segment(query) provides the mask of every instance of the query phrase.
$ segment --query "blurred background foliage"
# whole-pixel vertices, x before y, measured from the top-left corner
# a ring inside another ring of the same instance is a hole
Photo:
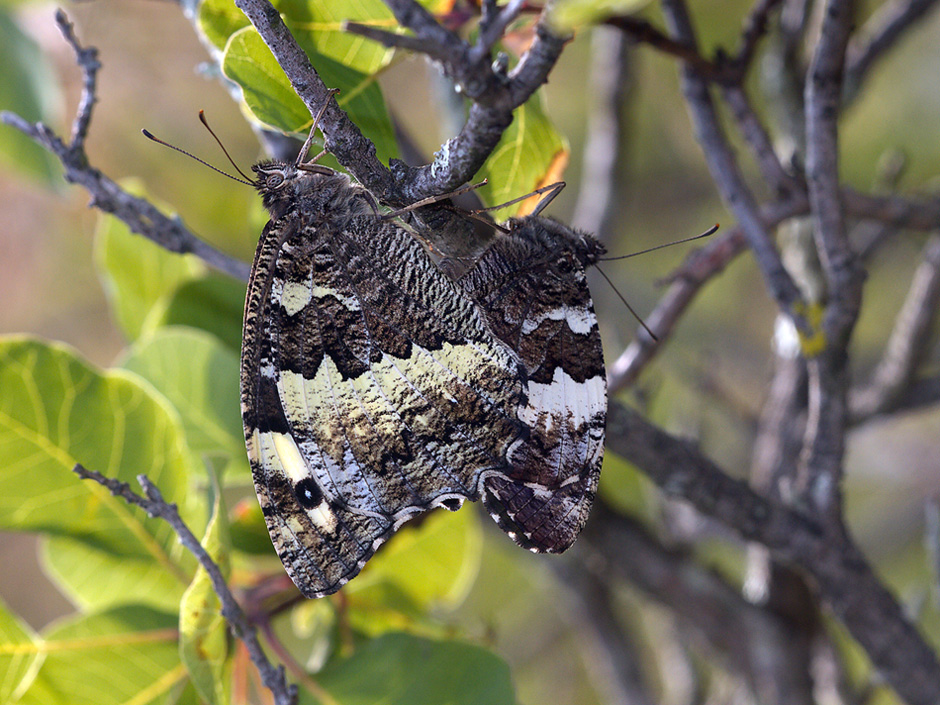
[[[227,252],[250,262],[263,220],[253,190],[227,180],[142,138],[142,127],[222,166],[216,147],[195,117],[202,108],[238,164],[246,167],[263,155],[239,108],[210,72],[197,70],[209,57],[178,5],[168,2],[98,0],[67,7],[82,43],[100,50],[99,101],[86,148],[92,163],[117,181],[132,179],[154,199],[171,206],[195,233]],[[112,225],[87,206],[87,193],[62,183],[60,169],[49,157],[9,127],[0,127],[0,302],[0,333],[24,332],[73,345],[91,364],[106,368],[133,354],[136,365],[147,365],[146,351],[124,349],[134,337],[106,296],[109,283],[93,244]],[[764,395],[775,309],[752,262],[745,255],[704,289],[658,360],[645,373],[634,396],[647,401],[650,416],[670,431],[695,436],[705,451],[732,474],[746,476],[756,416]],[[461,565],[470,572],[437,617],[445,629],[489,647],[509,663],[519,702],[588,703],[600,700],[567,606],[565,587],[548,558],[519,551],[494,527],[483,521],[482,543]],[[642,47],[633,52],[624,131],[624,185],[609,247],[617,255],[691,235],[714,223],[733,224],[716,195],[679,94],[675,60]],[[848,518],[857,540],[903,601],[922,614],[929,641],[940,647],[928,559],[923,546],[923,501],[940,490],[940,412],[928,410],[868,423],[850,435],[846,483]],[[905,156],[899,190],[914,193],[936,189],[940,160],[940,99],[935,68],[940,65],[940,16],[932,15],[877,66],[863,94],[841,121],[842,178],[850,185],[871,189],[888,161]],[[0,108],[50,122],[58,132],[67,133],[81,85],[73,54],[52,23],[53,7],[45,2],[8,2],[0,6],[0,49],[5,75],[0,82]],[[589,85],[590,31],[583,31],[569,44],[543,93],[544,110],[570,147],[570,161],[563,175],[569,186],[551,206],[550,214],[568,222],[580,187]],[[442,78],[422,58],[395,57],[378,77],[389,111],[428,158],[455,129],[440,101]],[[869,271],[863,314],[855,334],[856,373],[864,376],[875,361],[906,291],[922,237],[903,233],[889,244]],[[75,609],[44,577],[33,540],[22,534],[5,534],[0,545],[0,599],[37,630]],[[616,286],[639,312],[648,311],[657,300],[657,283],[682,259],[681,248],[605,266]],[[735,48],[748,0],[691,3],[706,56],[717,47]],[[603,492],[641,517],[653,518],[664,512],[662,501],[632,469],[611,456],[605,463]],[[623,614],[652,642],[673,640],[681,630],[669,614],[626,586],[620,586]],[[636,326],[608,286],[595,277],[592,288],[610,361],[629,340]],[[701,558],[739,582],[742,548],[718,533]],[[668,658],[649,656],[665,691],[682,691],[682,674],[668,670]],[[309,634],[316,633],[318,602],[307,605]],[[235,331],[217,333],[230,347],[238,340]],[[438,521],[457,522],[475,507]],[[381,633],[385,628],[371,622],[357,627]],[[368,595],[368,569],[360,579]],[[654,6],[643,11],[658,23]],[[864,3],[863,16],[878,4]],[[149,247],[135,238],[129,247]]]

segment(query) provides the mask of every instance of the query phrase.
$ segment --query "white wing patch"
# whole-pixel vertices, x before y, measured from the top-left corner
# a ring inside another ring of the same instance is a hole
[[[546,320],[565,321],[573,333],[580,335],[587,335],[597,326],[596,316],[592,309],[580,306],[572,307],[561,305],[544,311],[544,315],[527,317],[522,326],[522,334],[528,334],[536,330]]]
[[[589,422],[598,412],[606,409],[606,382],[603,377],[597,376],[580,383],[571,378],[561,367],[555,367],[552,382],[545,384],[529,382],[529,403],[519,414],[519,419],[532,426],[547,423],[546,431],[552,431],[557,423],[567,423],[576,429]]]

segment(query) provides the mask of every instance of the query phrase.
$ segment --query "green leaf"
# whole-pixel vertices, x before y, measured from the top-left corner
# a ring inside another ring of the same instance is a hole
[[[0,338],[0,461],[5,469],[0,475],[0,529],[46,532],[64,538],[50,544],[49,551],[67,550],[69,546],[82,546],[87,555],[60,555],[59,569],[66,590],[82,604],[101,604],[103,600],[140,601],[149,604],[177,600],[192,571],[192,561],[179,545],[171,528],[163,520],[151,519],[92,481],[81,481],[71,470],[78,463],[136,486],[136,474],[145,473],[158,485],[168,501],[178,503],[182,517],[192,526],[202,527],[197,508],[189,493],[190,478],[199,465],[186,443],[179,417],[166,401],[126,371],[101,372],[89,366],[67,347],[21,337]],[[150,594],[150,583],[167,584],[165,573],[174,578],[168,582],[177,586],[175,594]],[[128,574],[136,578],[122,585],[123,595],[114,588]]]
[[[247,106],[256,119],[266,125],[284,132],[306,135],[312,123],[309,111],[294,91],[286,76],[254,27],[246,27],[234,33],[225,48],[222,64],[224,74],[242,87]],[[367,137],[375,143],[379,159],[387,163],[388,159],[397,155],[394,131],[381,92],[374,77],[352,69],[330,58],[313,53],[307,47],[307,52],[319,75],[328,86],[341,89],[337,101]]]
[[[0,601],[0,702],[7,703],[15,702],[33,681],[43,660],[42,639],[27,625],[10,612],[4,602]]]
[[[389,624],[401,625],[401,617],[386,613],[390,609],[418,617],[435,607],[451,608],[463,601],[478,573],[482,552],[482,533],[477,513],[468,507],[455,513],[439,510],[434,511],[416,526],[406,524],[368,564],[362,574],[345,588],[344,592],[358,609],[350,615],[364,631],[372,633],[385,630]]]
[[[613,453],[607,453],[604,458],[598,492],[610,506],[620,512],[633,516],[645,516],[658,505],[654,502],[650,503],[650,499],[655,493],[651,481],[632,464]]]
[[[258,500],[252,495],[241,500],[232,508],[230,519],[230,527],[233,546],[242,552],[256,556],[263,556],[269,558],[275,555],[271,541]]]
[[[0,83],[0,109],[11,111],[30,121],[53,121],[58,106],[61,102],[59,86],[54,73],[46,57],[32,39],[25,35],[15,23],[6,8],[0,8],[0,64],[3,68],[3,79]],[[58,183],[57,162],[48,151],[40,147],[25,135],[11,127],[5,126],[0,132],[0,162],[23,173],[51,184]]]
[[[170,296],[161,314],[151,319],[156,326],[189,326],[207,331],[220,339],[229,349],[238,353],[241,344],[242,318],[245,299],[245,283],[229,277],[209,272],[204,275],[181,284]]]
[[[176,610],[195,562],[189,554],[181,551],[178,543],[156,546],[166,555],[151,557],[125,555],[122,551],[98,546],[84,538],[72,538],[64,536],[49,536],[41,544],[41,559],[44,570],[70,600],[85,611],[95,611],[130,603],[143,603],[160,610]]]
[[[203,34],[208,41],[220,50],[224,49],[231,35],[243,28],[250,26],[250,22],[243,12],[238,8],[232,0],[203,0],[199,5],[197,16],[197,27]]]
[[[516,705],[508,666],[499,657],[480,647],[454,641],[438,641],[396,633],[384,635],[368,642],[347,659],[328,666],[316,676],[318,684],[341,705],[416,705]],[[301,701],[312,702],[302,696]]]
[[[131,233],[125,224],[113,216],[100,217],[95,239],[95,254],[96,264],[116,321],[129,340],[134,340],[155,328],[171,296],[182,284],[203,274],[206,268],[196,256],[172,253],[141,236]],[[132,191],[139,192],[138,188],[129,187]]]
[[[369,25],[389,31],[398,30],[398,24],[384,2],[377,0],[333,0],[326,2],[315,0],[277,0],[273,3],[298,43],[312,57],[317,56],[326,57],[364,74],[373,74],[387,66],[395,52],[381,44],[343,30],[343,22],[348,21]],[[228,38],[237,31],[249,25],[247,18],[237,9],[232,0],[204,0],[200,5],[198,26],[208,39],[220,49],[224,47]],[[434,14],[441,14],[449,10],[453,4],[452,0],[423,0],[420,4]],[[319,73],[320,66],[314,61],[314,66]]]
[[[47,631],[44,643],[46,657],[35,680],[20,699],[20,705],[143,705],[161,702],[186,680],[186,669],[180,664],[177,646],[176,617],[135,604],[99,614],[69,619]]]
[[[399,26],[391,12],[381,0],[335,0],[328,3],[305,0],[281,0],[279,7],[289,28],[308,54],[326,57],[364,74],[373,74],[388,64],[394,52],[383,45],[342,30],[344,20],[372,25],[392,32]]]
[[[541,92],[537,92],[522,106],[515,111],[513,122],[503,135],[499,143],[474,180],[486,177],[490,183],[476,191],[488,205],[498,205],[527,194],[542,186],[559,181],[567,163],[569,152],[566,140],[557,132],[542,107]],[[513,215],[522,215],[532,210],[540,198],[536,196],[521,203],[494,212],[493,216],[498,222]]]
[[[638,12],[649,4],[649,0],[560,0],[551,7],[549,12],[548,21],[556,32],[564,34],[599,23],[612,16],[629,14]]]
[[[193,328],[169,327],[162,328],[133,345],[120,365],[144,378],[171,402],[180,414],[190,449],[201,457],[222,457],[225,462],[226,473],[235,472],[245,478],[249,473],[239,408],[239,360],[237,355],[213,336]]]
[[[228,667],[228,630],[226,622],[220,613],[221,604],[207,572],[200,565],[192,582],[184,595],[180,605],[180,656],[188,671],[193,684],[202,699],[210,705],[220,705],[230,702],[229,691],[230,679],[226,678]],[[213,473],[214,502],[211,517],[201,544],[227,577],[229,570],[229,560],[230,542],[224,506],[220,490]]]

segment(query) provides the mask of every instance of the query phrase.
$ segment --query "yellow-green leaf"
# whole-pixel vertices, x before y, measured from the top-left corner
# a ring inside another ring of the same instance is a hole
[[[560,180],[567,162],[569,152],[566,140],[557,132],[542,107],[540,91],[514,112],[513,122],[503,135],[497,147],[487,160],[476,178],[488,178],[488,184],[477,191],[488,205],[498,205],[527,194],[540,187]],[[529,212],[539,200],[537,196],[531,199],[497,211],[493,215],[498,220]]]
[[[8,610],[6,605],[0,600],[0,703],[14,703],[32,683],[43,661],[42,639],[25,623],[20,620]]]
[[[240,85],[247,105],[255,119],[268,126],[289,133],[297,133],[305,136],[312,123],[309,111],[294,91],[289,81],[260,36],[253,27],[246,27],[233,34],[225,48],[222,64],[224,74]],[[369,75],[348,67],[326,56],[312,55],[311,60],[326,85],[341,90],[336,100],[367,137],[375,143],[378,158],[386,162],[398,153],[394,133],[382,95],[374,76]]]
[[[19,701],[20,705],[143,705],[165,702],[169,693],[181,687],[188,675],[179,660],[175,615],[166,614],[140,605],[133,605],[115,609],[104,613],[67,619],[46,631],[40,650],[45,659],[35,679]]]
[[[170,401],[180,414],[190,448],[201,458],[222,458],[226,476],[233,472],[246,479],[249,473],[239,408],[239,357],[215,337],[197,329],[175,326],[162,328],[134,344],[120,363],[122,367],[143,377]]]
[[[463,601],[478,573],[482,550],[482,534],[477,513],[469,506],[455,513],[439,510],[434,511],[415,526],[405,525],[368,564],[361,575],[344,589],[351,602],[360,608],[350,615],[363,630],[376,633],[397,622],[393,614],[381,614],[390,608],[417,616],[434,607],[453,607]]]
[[[180,656],[188,671],[193,684],[202,699],[211,705],[224,705],[230,701],[229,694],[230,679],[226,677],[228,668],[229,641],[227,625],[220,612],[221,604],[207,572],[200,565],[193,580],[187,589],[180,604]],[[201,544],[213,560],[220,568],[224,576],[228,576],[230,543],[228,533],[227,518],[221,493],[213,473],[214,500],[211,517]]]
[[[130,231],[124,223],[111,215],[103,215],[99,220],[95,238],[95,258],[104,289],[109,299],[115,320],[129,340],[133,340],[153,328],[173,293],[180,285],[201,275],[207,269],[196,256],[175,254]],[[132,191],[139,192],[140,188],[132,187]]]
[[[275,0],[274,5],[300,46],[312,57],[323,56],[364,74],[372,74],[387,66],[394,52],[383,45],[343,30],[343,23],[348,20],[394,32],[399,26],[384,1],[372,0]],[[198,27],[217,48],[223,48],[231,35],[250,24],[232,0],[203,0],[199,8]],[[452,0],[422,0],[420,4],[433,13],[440,14],[448,11],[453,4]],[[320,67],[315,61],[313,66],[319,71]]]
[[[183,551],[166,521],[151,519],[94,482],[81,480],[71,471],[76,463],[137,486],[136,475],[146,473],[160,488],[167,500],[178,503],[182,517],[198,529],[204,525],[190,491],[191,476],[198,471],[198,462],[187,445],[177,411],[135,375],[119,370],[106,372],[92,368],[67,347],[18,336],[0,339],[0,465],[0,529],[23,531],[37,531],[60,537],[48,550],[66,550],[59,567],[67,569],[62,587],[81,604],[101,604],[103,598],[165,605],[178,600],[193,571],[193,560]],[[150,589],[153,583],[177,585],[176,593],[153,594]],[[134,576],[121,593],[108,589],[130,571]],[[80,557],[61,542],[73,542],[87,553]],[[100,572],[105,565],[115,573]]]

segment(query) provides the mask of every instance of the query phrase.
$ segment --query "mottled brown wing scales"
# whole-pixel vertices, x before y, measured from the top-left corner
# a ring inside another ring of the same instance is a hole
[[[456,284],[432,262],[414,237],[374,215],[374,199],[343,176],[274,162],[255,166],[258,187],[271,216],[257,250],[246,299],[242,359],[242,414],[255,486],[274,545],[292,579],[308,598],[332,593],[357,574],[382,542],[410,517],[439,505],[456,510],[465,499],[482,499],[497,523],[519,544],[536,551],[559,552],[570,546],[584,525],[595,494],[603,451],[606,389],[601,343],[584,272],[604,250],[594,239],[537,216],[510,222],[510,235],[496,239]]]
[[[585,523],[595,495],[602,460],[607,407],[606,380],[600,336],[584,272],[604,250],[596,240],[545,218],[532,217],[510,222],[510,233],[496,242],[461,280],[463,287],[485,313],[493,334],[518,353],[526,370],[528,402],[519,410],[519,417],[529,430],[528,437],[518,440],[508,452],[506,473],[490,475],[486,480],[483,501],[498,524],[521,546],[540,552],[562,552],[574,542]]]
[[[276,218],[266,227],[256,255],[247,297],[242,356],[242,403],[247,445],[255,484],[273,542],[295,584],[309,597],[331,593],[355,575],[383,541],[406,519],[437,505],[456,509],[465,498],[478,499],[483,476],[503,469],[512,444],[526,434],[517,412],[525,402],[523,373],[516,356],[491,335],[474,303],[457,286],[431,264],[415,239],[389,222],[385,224],[368,211],[358,189],[341,176],[295,172],[289,165],[273,164],[255,169],[281,170],[287,175],[278,189],[262,187],[266,205]]]

